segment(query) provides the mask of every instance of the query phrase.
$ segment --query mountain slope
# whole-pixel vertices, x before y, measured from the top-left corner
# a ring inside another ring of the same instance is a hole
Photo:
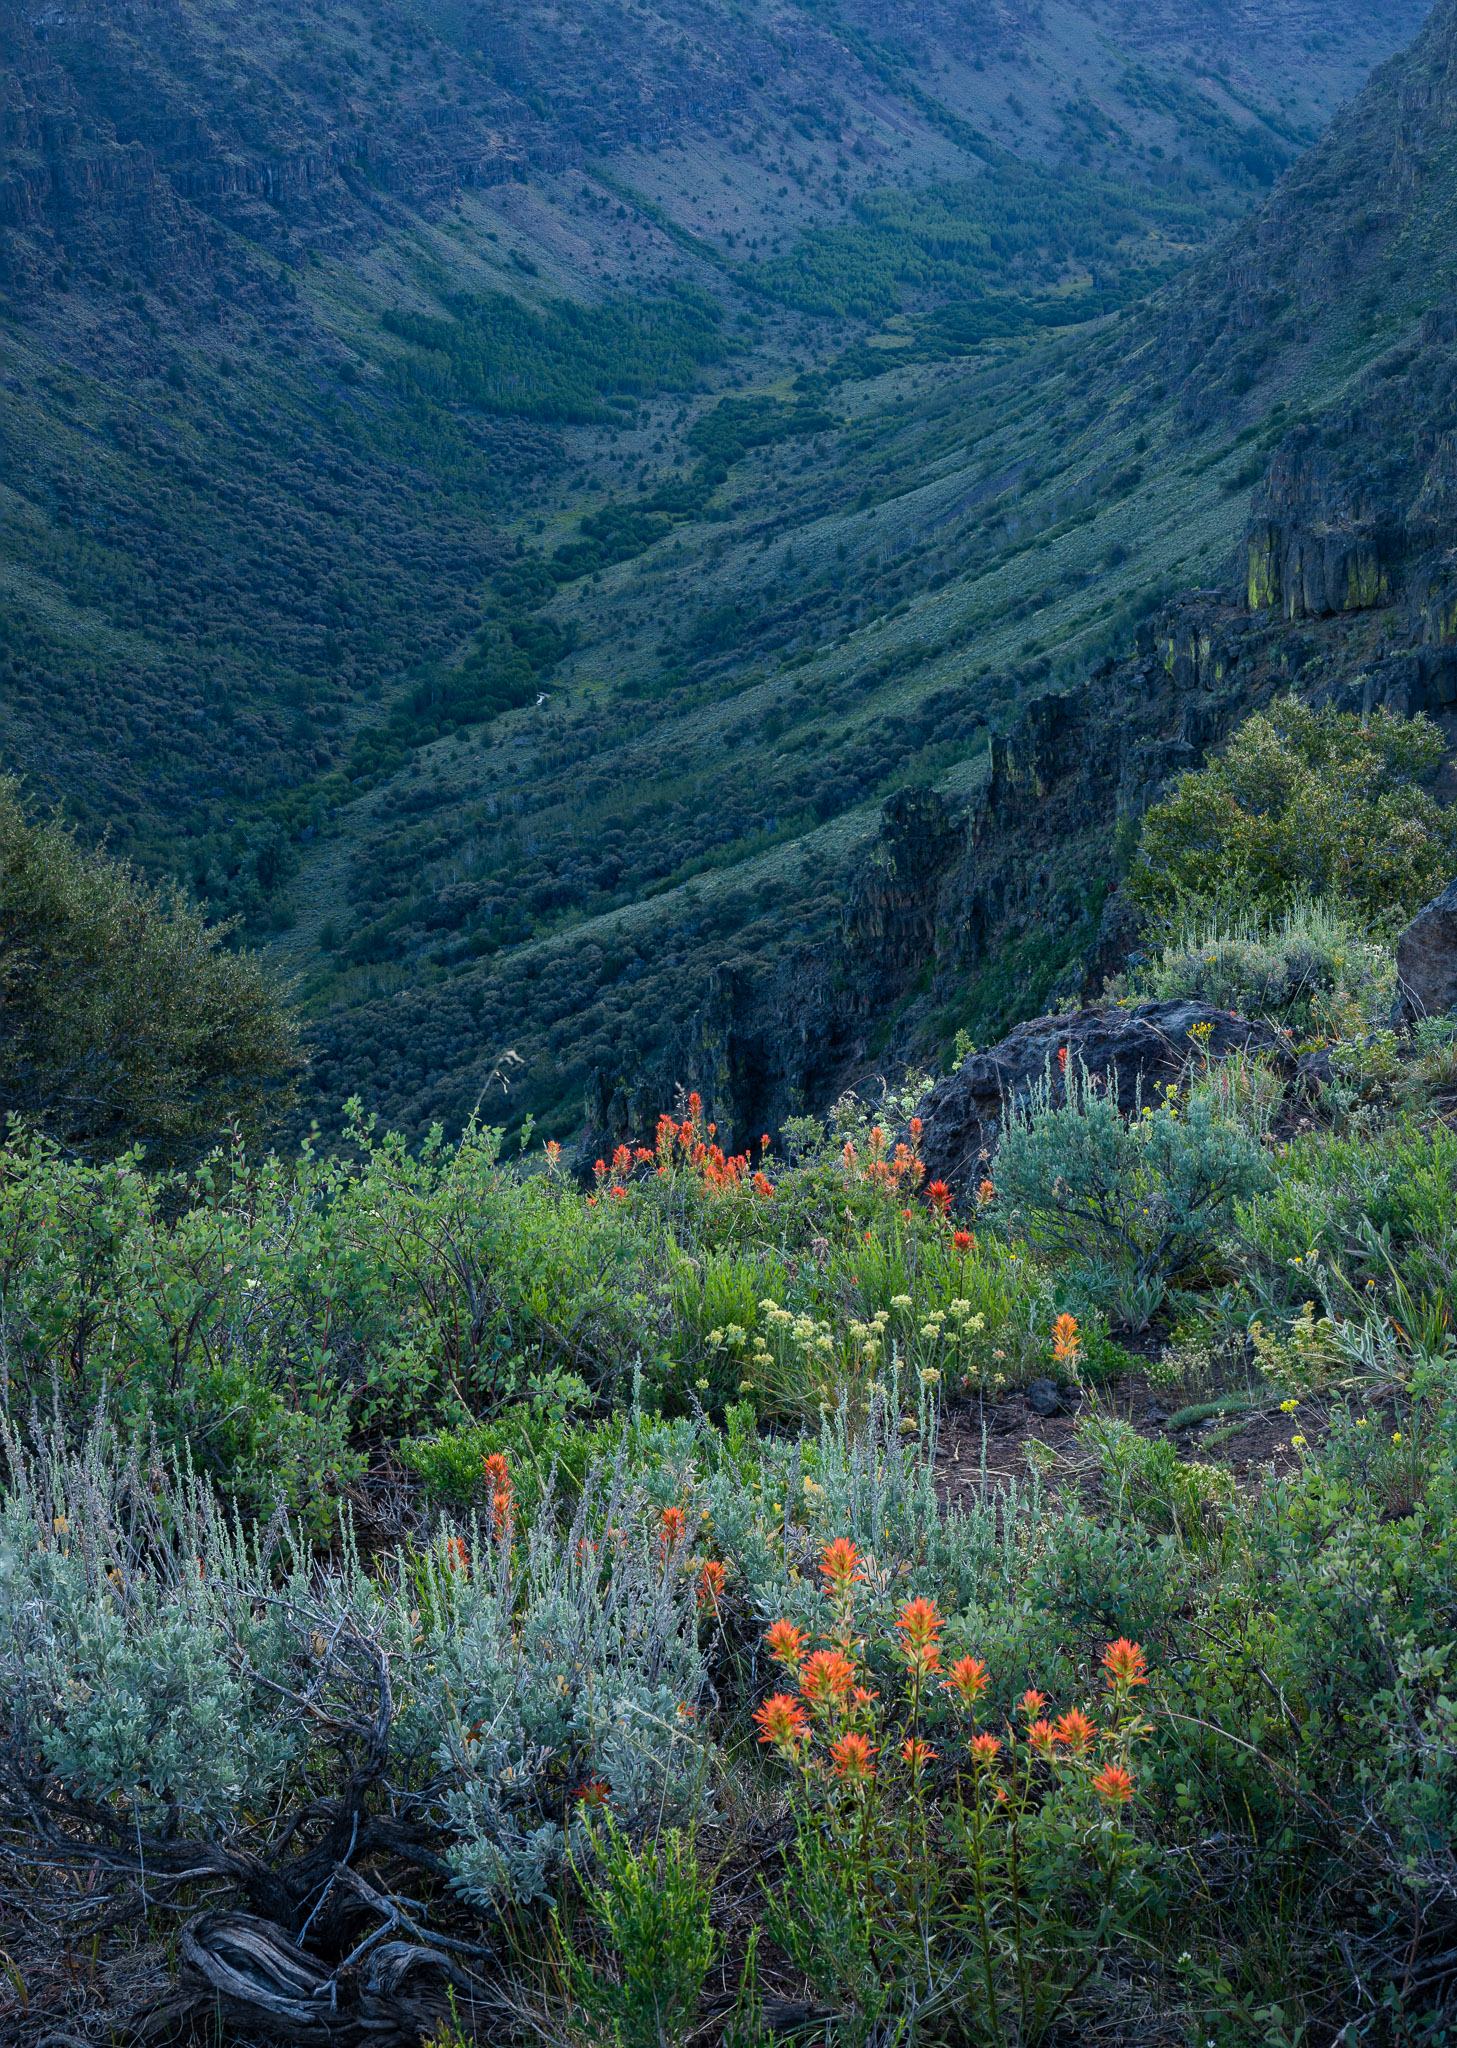
[[[527,1063],[513,1099],[570,1124],[583,1082],[599,1130],[628,1129],[680,1078],[700,1085],[735,1138],[826,1093],[874,1057],[936,1054],[959,1025],[988,1033],[1047,995],[1116,965],[1116,830],[1252,706],[1295,678],[1348,704],[1383,700],[1443,712],[1451,665],[1398,652],[1400,642],[1446,640],[1441,605],[1417,618],[1405,576],[1341,582],[1320,626],[1234,605],[1246,550],[1302,516],[1330,532],[1344,472],[1381,458],[1408,472],[1382,516],[1393,533],[1410,530],[1400,497],[1429,508],[1441,475],[1448,323],[1419,315],[1447,283],[1431,254],[1457,182],[1439,107],[1455,32],[1445,7],[1410,56],[1390,66],[1301,169],[1302,190],[1344,208],[1385,206],[1358,262],[1392,281],[1375,319],[1357,296],[1313,289],[1305,320],[1250,366],[1249,335],[1277,319],[1248,251],[1263,251],[1272,276],[1327,223],[1294,206],[1287,190],[1167,302],[1080,339],[968,367],[918,366],[838,398],[855,424],[805,454],[770,450],[758,480],[735,470],[739,526],[669,543],[552,604],[577,607],[583,646],[562,665],[570,700],[515,715],[487,752],[453,743],[428,750],[415,809],[395,795],[364,799],[338,899],[380,903],[321,1027],[321,1085],[337,1092],[357,1073],[390,1113],[463,1114],[511,1045]],[[1122,639],[1118,612],[1182,581],[1225,587],[1157,620],[1128,670],[1098,650]],[[1437,110],[1422,170],[1393,174],[1392,131],[1413,101]],[[1318,506],[1289,485],[1302,449],[1325,440],[1342,450]],[[714,619],[716,598],[738,612],[730,651],[676,654]],[[634,669],[662,632],[673,643],[667,688],[642,696]],[[1012,729],[981,802],[991,731]],[[1450,544],[1440,521],[1418,539],[1423,561]],[[612,729],[599,708],[606,687],[624,690]],[[1209,344],[1190,362],[1187,335],[1202,316]],[[1067,685],[1038,699],[1055,653]],[[1270,466],[1251,524],[1245,491]],[[1391,542],[1415,575],[1418,542]],[[1252,280],[1244,314],[1232,278]]]
[[[358,1086],[409,1127],[461,1116],[517,1039],[530,1073],[510,1105],[575,1122],[586,1082],[681,1054],[707,981],[835,928],[886,793],[910,781],[966,794],[985,771],[987,742],[1053,662],[1074,671],[1165,589],[1216,574],[1239,535],[1247,467],[1282,426],[1237,365],[1207,411],[1177,309],[1097,328],[1241,212],[1422,6],[1208,11],[1174,2],[1156,9],[1005,5],[995,12],[791,6],[476,10],[342,6],[6,12],[0,243],[0,729],[7,761],[147,865],[174,870],[302,973],[319,1020],[318,1109]],[[1237,355],[1241,315],[1210,346]]]

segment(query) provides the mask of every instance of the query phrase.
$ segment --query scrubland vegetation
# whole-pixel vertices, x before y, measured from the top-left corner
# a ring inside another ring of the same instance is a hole
[[[1173,888],[1122,1000],[1194,992],[1274,1026],[1271,1053],[1201,1058],[1155,1100],[1120,1104],[1064,1056],[1010,1125],[977,1187],[926,1182],[914,1082],[726,1157],[694,1097],[578,1181],[528,1127],[509,1154],[483,1125],[412,1151],[357,1110],[338,1153],[259,1158],[239,1143],[181,1167],[77,1156],[39,1128],[14,1127],[0,1173],[0,1332],[7,1472],[0,1527],[4,1891],[25,1916],[8,1951],[14,2010],[49,1983],[46,1942],[102,1940],[116,1972],[200,1908],[241,1904],[349,1986],[387,1933],[448,1971],[434,2040],[893,2042],[1440,2042],[1451,2023],[1456,1898],[1453,1719],[1457,1033],[1450,1018],[1391,1029],[1393,917],[1416,906],[1445,813],[1400,845],[1353,802],[1314,901],[1246,887],[1243,927],[1210,922],[1220,891],[1250,874],[1227,801],[1194,895]],[[1209,796],[1285,747],[1307,762],[1259,811],[1272,825],[1365,763],[1369,792],[1423,733],[1275,712],[1152,814],[1139,856],[1151,892],[1157,847],[1187,841]],[[1018,1471],[991,1454],[1033,1383],[1076,1422],[1026,1438]]]

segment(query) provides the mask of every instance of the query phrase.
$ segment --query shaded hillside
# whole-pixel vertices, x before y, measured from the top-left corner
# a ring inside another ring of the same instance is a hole
[[[653,1063],[691,1022],[707,976],[836,929],[885,797],[909,782],[966,795],[983,771],[987,736],[1053,666],[1074,673],[1165,591],[1215,574],[1238,534],[1245,469],[1281,426],[1237,395],[1189,441],[1152,321],[1099,328],[1254,200],[1365,70],[1421,16],[1349,3],[1320,21],[1295,4],[1215,23],[1197,8],[930,10],[914,26],[880,8],[477,10],[122,10],[7,16],[0,200],[0,740],[7,759],[94,831],[279,943],[320,1018],[319,1110],[358,1087],[410,1127],[467,1113],[503,1049],[520,1039],[529,1077],[511,1104],[574,1123],[589,1076]]]
[[[523,715],[504,749],[440,749],[416,816],[372,798],[336,901],[391,900],[345,984],[364,1005],[334,1010],[320,1031],[324,1090],[354,1074],[395,1113],[417,1100],[449,1119],[469,1107],[507,1044],[527,1060],[519,1099],[570,1125],[583,1083],[599,1130],[640,1125],[674,1081],[690,1074],[738,1139],[884,1059],[938,1057],[959,1028],[984,1039],[1059,992],[1098,986],[1126,950],[1114,890],[1132,824],[1162,787],[1278,688],[1443,713],[1452,700],[1449,614],[1432,573],[1452,539],[1443,498],[1452,331],[1445,307],[1409,317],[1444,281],[1424,257],[1454,187],[1444,145],[1405,186],[1363,260],[1400,268],[1376,347],[1359,300],[1334,293],[1246,391],[1229,384],[1216,422],[1190,414],[1198,373],[1167,374],[1194,307],[1217,302],[1242,248],[1299,239],[1283,188],[1255,226],[1168,301],[1085,342],[996,366],[897,372],[819,453],[765,455],[760,486],[736,485],[750,531],[713,534],[697,552],[682,537],[582,590],[572,698]],[[1392,65],[1300,173],[1316,189],[1325,148],[1344,166],[1357,149],[1379,183],[1392,160],[1378,125],[1443,77],[1453,24],[1445,8],[1410,57]],[[1342,561],[1378,561],[1378,574],[1340,572],[1288,609],[1263,603],[1274,570],[1259,568],[1251,614],[1244,562],[1283,562],[1315,530]],[[1205,587],[1148,622],[1130,664],[1119,611],[1184,578]],[[691,643],[716,617],[685,618],[687,592],[738,608],[732,653]],[[677,668],[643,697],[632,671],[644,639]],[[607,684],[621,693],[610,732],[575,697]],[[880,659],[853,662],[868,610]],[[1250,515],[1245,490],[1268,470]]]

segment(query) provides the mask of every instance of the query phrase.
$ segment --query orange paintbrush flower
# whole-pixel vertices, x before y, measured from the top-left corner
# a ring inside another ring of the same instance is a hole
[[[1133,1796],[1134,1786],[1130,1775],[1126,1769],[1116,1764],[1109,1764],[1091,1781],[1093,1790],[1101,1800],[1110,1805],[1120,1805],[1128,1802]]]
[[[868,1783],[874,1776],[874,1750],[865,1735],[850,1731],[831,1745],[830,1754],[836,1776],[847,1782],[858,1785]]]
[[[934,1642],[945,1624],[934,1599],[919,1597],[906,1602],[896,1622],[897,1629],[907,1644],[925,1645]]]
[[[1075,1755],[1086,1754],[1095,1738],[1096,1730],[1090,1719],[1080,1709],[1070,1709],[1060,1718],[1053,1730],[1055,1740]]]
[[[900,1649],[912,1677],[919,1679],[939,1670],[939,1645],[937,1639],[944,1623],[933,1599],[917,1598],[906,1603],[896,1623],[897,1630],[901,1638]]]
[[[854,1683],[855,1675],[854,1666],[841,1652],[821,1649],[805,1660],[800,1673],[800,1691],[804,1700],[815,1710],[829,1710],[844,1702]]]
[[[506,1453],[494,1451],[483,1459],[483,1468],[490,1495],[493,1529],[498,1538],[508,1536],[511,1529],[514,1511],[513,1490],[509,1464]]]
[[[943,1682],[943,1690],[954,1694],[961,1705],[968,1709],[972,1708],[989,1682],[986,1665],[982,1660],[966,1655],[952,1665],[948,1679]]]
[[[1123,1636],[1106,1645],[1102,1658],[1105,1674],[1105,1682],[1112,1688],[1127,1688],[1148,1684],[1146,1658],[1141,1646]]]
[[[804,1707],[790,1695],[776,1694],[767,1699],[752,1717],[761,1729],[759,1743],[774,1746],[783,1751],[792,1753],[809,1732]]]
[[[821,1571],[836,1593],[842,1596],[847,1595],[854,1582],[862,1577],[859,1554],[855,1545],[849,1538],[837,1537],[826,1543],[822,1549]]]
[[[999,1738],[992,1734],[984,1732],[975,1736],[970,1745],[970,1751],[975,1762],[980,1765],[989,1767],[996,1762],[1001,1746]]]
[[[787,1619],[780,1619],[771,1626],[765,1635],[765,1644],[772,1658],[791,1669],[797,1669],[801,1659],[806,1639],[802,1631]]]
[[[697,1599],[700,1610],[717,1612],[725,1588],[726,1572],[724,1565],[716,1560],[706,1560],[700,1570],[697,1588]]]

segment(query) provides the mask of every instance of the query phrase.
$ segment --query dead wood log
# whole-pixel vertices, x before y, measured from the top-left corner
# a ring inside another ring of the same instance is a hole
[[[335,1969],[300,1948],[281,1925],[246,1914],[218,1910],[202,1914],[183,1929],[177,1989],[147,2023],[139,2038],[151,2045],[183,2041],[197,2028],[223,2026],[252,2038],[303,2048],[414,2048],[449,2013],[451,1989],[464,1994],[456,2009],[469,2008],[469,1985],[443,1953],[399,1939],[364,1945],[357,1955]]]

